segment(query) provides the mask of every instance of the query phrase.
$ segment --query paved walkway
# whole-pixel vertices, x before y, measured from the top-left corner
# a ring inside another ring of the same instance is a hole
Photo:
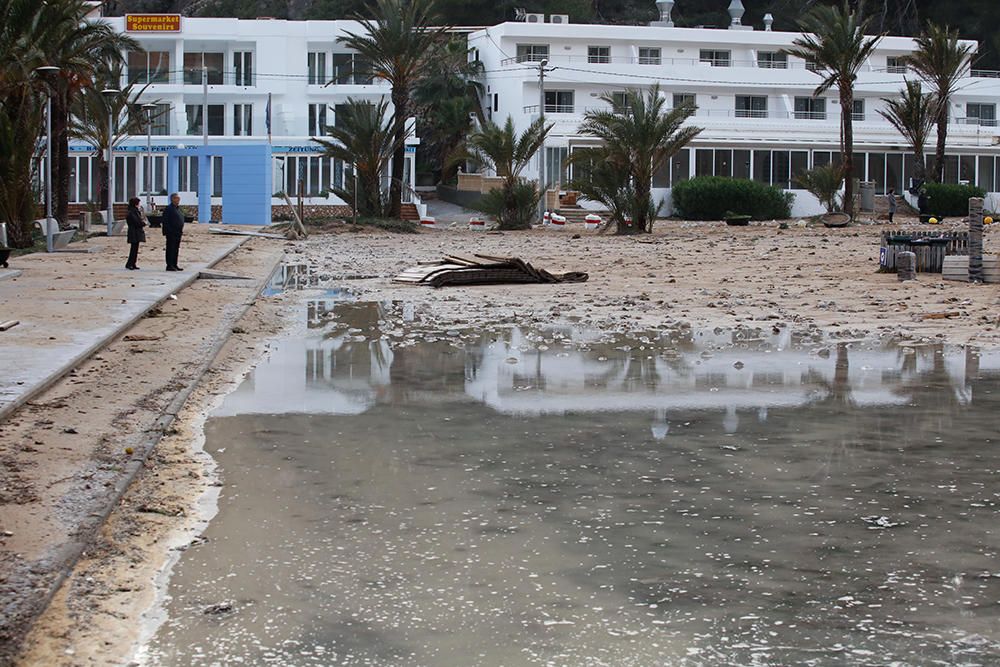
[[[21,323],[0,335],[0,420],[4,418],[33,396],[45,389],[89,356],[126,330],[152,308],[194,281],[200,270],[215,265],[250,237],[213,235],[204,227],[189,224],[181,250],[182,272],[165,272],[163,261],[163,238],[157,229],[147,230],[148,242],[141,247],[138,272],[124,269],[128,247],[123,237],[98,237],[69,247],[91,250],[87,252],[38,253],[10,259],[10,269],[21,273],[0,281],[0,322],[17,320]]]

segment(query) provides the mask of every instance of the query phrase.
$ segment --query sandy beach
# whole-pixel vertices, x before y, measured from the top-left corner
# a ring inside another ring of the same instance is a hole
[[[260,297],[238,322],[225,324],[235,332],[101,533],[34,628],[17,663],[24,665],[126,665],[155,624],[170,565],[186,548],[197,548],[199,531],[209,517],[221,482],[211,459],[201,451],[202,425],[213,407],[267,353],[268,341],[292,331],[301,317],[301,300],[321,289],[347,287],[359,301],[388,300],[411,303],[424,326],[446,330],[522,324],[571,322],[592,329],[625,331],[664,326],[776,328],[818,332],[842,340],[876,337],[904,341],[931,341],[991,348],[1000,347],[1000,286],[947,282],[938,274],[920,274],[917,281],[900,283],[895,274],[877,272],[881,226],[778,228],[776,223],[733,228],[717,223],[659,223],[655,234],[632,237],[602,236],[580,230],[489,233],[460,230],[423,231],[413,236],[364,231],[317,234],[299,242],[253,239],[254,252],[237,253],[225,269],[250,271],[262,265],[260,250],[284,248],[285,263],[303,265],[309,278],[307,289]],[[487,286],[435,289],[391,283],[390,278],[405,267],[451,255],[516,256],[554,272],[583,271],[590,275],[588,282],[553,285]],[[153,408],[141,383],[162,370],[163,356],[127,353],[136,343],[120,340],[33,403],[58,403],[67,414],[90,410],[94,400],[70,381],[80,380],[102,387],[114,377],[114,391],[136,410]],[[182,325],[188,337],[208,336],[220,323],[209,315],[225,305],[226,294],[196,294],[197,284],[163,309],[163,317],[143,320],[131,335],[156,336],[155,327]],[[108,415],[94,409],[82,417],[88,438],[122,447],[124,424],[143,420],[131,414]],[[29,444],[38,436],[38,422],[25,408],[4,427],[4,438]],[[986,253],[1000,254],[1000,224],[986,232]],[[22,451],[25,483],[31,485],[31,451]],[[101,358],[121,359],[113,369],[102,367]]]

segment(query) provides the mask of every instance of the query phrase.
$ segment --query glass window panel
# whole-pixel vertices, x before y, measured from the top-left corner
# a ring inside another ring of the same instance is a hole
[[[223,165],[222,158],[218,156],[214,156],[211,163],[212,173],[212,196],[218,197],[223,195]]]
[[[610,48],[606,46],[588,46],[588,63],[610,63]]]
[[[977,186],[988,192],[994,191],[995,182],[994,165],[994,156],[978,156],[978,165]]]
[[[728,177],[732,177],[732,151],[729,149],[716,149],[714,159],[714,175],[719,176]]]
[[[148,52],[149,62],[149,83],[169,83],[170,79],[171,65],[171,54],[168,50],[161,52]]]
[[[976,182],[975,172],[976,170],[976,156],[964,155],[960,157],[959,168],[959,180],[970,183],[971,184]]]
[[[886,155],[886,192],[890,188],[894,188],[897,194],[904,190],[903,171],[903,161],[904,157],[902,153],[891,153]]]
[[[828,151],[814,151],[813,156],[813,168],[820,168],[829,165],[831,161],[831,153]]]
[[[322,180],[322,158],[318,157],[308,157],[309,165],[308,194],[311,196],[318,196],[323,189],[325,189]]]
[[[771,152],[766,150],[755,150],[753,153],[753,180],[763,183],[771,183]]]
[[[148,82],[148,72],[149,58],[147,52],[137,52],[133,51],[127,53],[127,76],[129,81],[132,82],[143,84]]]
[[[234,52],[234,59],[235,84],[239,86],[253,86],[253,56],[252,52]]]
[[[539,62],[549,57],[549,47],[547,44],[543,45],[539,44],[517,44],[517,58],[518,62]]]
[[[944,161],[944,182],[949,183],[956,184],[958,180],[959,169],[958,164],[958,157],[953,155],[946,155]]]
[[[794,188],[799,188],[798,182],[798,178],[808,170],[808,151],[791,151],[791,186]]]
[[[788,151],[777,150],[772,152],[772,184],[785,189],[790,189],[790,156]]]
[[[875,191],[878,195],[886,193],[885,168],[885,153],[868,153],[868,168],[867,181],[875,181]]]
[[[733,178],[746,179],[750,178],[750,150],[733,150]]]
[[[352,54],[346,53],[333,53],[331,62],[332,70],[332,79],[338,84],[349,84],[353,82],[353,59]]]
[[[225,105],[208,105],[208,134],[214,136],[221,136],[225,134]]]
[[[671,158],[671,185],[684,181],[689,179],[690,169],[690,149],[683,149]]]
[[[661,65],[661,52],[660,48],[643,47],[638,49],[638,60],[639,64],[654,65]]]
[[[714,151],[711,149],[696,149],[695,156],[695,176],[709,176],[713,174],[714,164]]]

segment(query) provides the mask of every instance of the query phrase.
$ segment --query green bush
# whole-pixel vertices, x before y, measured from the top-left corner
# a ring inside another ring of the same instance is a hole
[[[940,216],[962,216],[968,214],[968,199],[972,197],[985,197],[985,192],[981,188],[971,185],[927,183],[924,187],[930,199],[929,206],[929,212]]]
[[[672,199],[675,215],[690,220],[722,220],[729,214],[748,215],[755,220],[790,218],[794,194],[752,180],[710,176],[702,176],[676,184],[672,190]]]

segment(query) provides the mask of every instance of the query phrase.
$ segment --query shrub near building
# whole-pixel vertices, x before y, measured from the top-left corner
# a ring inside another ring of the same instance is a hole
[[[985,197],[984,189],[971,185],[944,184],[938,183],[928,183],[923,186],[930,199],[929,210],[934,214],[941,216],[960,216],[968,214],[968,200],[972,197]]]
[[[794,195],[779,188],[750,180],[711,176],[701,176],[676,184],[671,192],[675,215],[688,220],[720,220],[733,215],[748,215],[754,220],[779,219],[790,217]]]

